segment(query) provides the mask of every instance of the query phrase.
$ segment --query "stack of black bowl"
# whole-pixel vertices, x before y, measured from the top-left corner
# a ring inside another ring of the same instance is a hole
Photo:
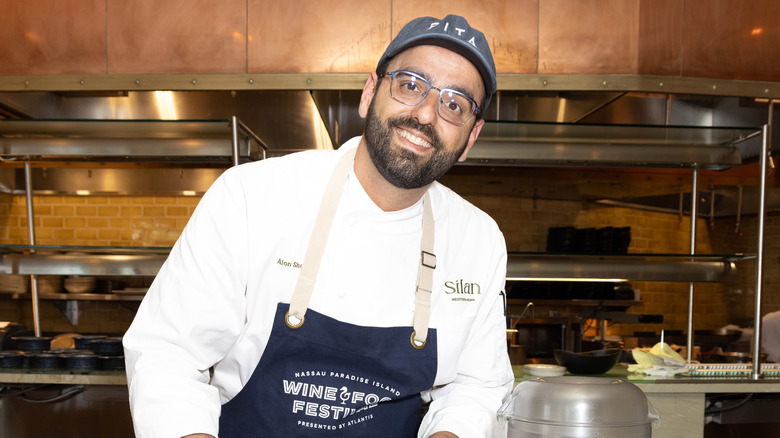
[[[48,372],[64,369],[64,363],[58,352],[51,350],[51,342],[53,338],[41,336],[18,336],[13,338],[22,357],[22,367],[26,366],[32,371],[41,371]],[[19,359],[16,355],[10,354],[6,354],[5,358],[13,364],[17,364]]]
[[[613,231],[613,237],[612,252],[616,254],[626,254],[630,245],[631,239],[631,227],[616,227]]]
[[[546,251],[553,253],[571,253],[575,252],[576,248],[577,229],[575,227],[568,226],[564,227],[552,227],[548,230]]]
[[[98,357],[99,369],[107,371],[114,371],[123,370],[125,366],[124,359],[124,352],[121,337],[104,337],[89,341],[90,348]]]
[[[98,370],[106,370],[115,371],[124,369],[124,353],[121,338],[102,335],[89,335],[73,337],[75,348],[51,348],[52,337],[20,336],[12,337],[17,350],[6,350],[0,351],[0,368],[9,369],[24,368],[34,372],[59,372],[86,373]]]

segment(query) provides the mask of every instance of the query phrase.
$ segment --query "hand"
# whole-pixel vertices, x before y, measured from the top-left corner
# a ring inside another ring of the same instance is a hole
[[[440,431],[442,432],[437,432],[429,436],[429,438],[458,438],[458,436],[450,432],[444,431]]]

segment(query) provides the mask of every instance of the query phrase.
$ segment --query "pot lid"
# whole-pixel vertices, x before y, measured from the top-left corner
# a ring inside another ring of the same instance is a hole
[[[499,411],[499,419],[506,420],[573,426],[598,427],[630,427],[652,423],[658,419],[658,415],[649,404],[645,395],[636,385],[622,380],[609,378],[572,376],[561,376],[557,377],[540,377],[520,382]]]

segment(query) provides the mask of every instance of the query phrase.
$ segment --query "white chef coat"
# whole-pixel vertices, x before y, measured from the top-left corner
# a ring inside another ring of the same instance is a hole
[[[360,138],[351,139],[338,151],[309,151],[237,166],[226,171],[205,194],[146,295],[124,339],[131,406],[137,437],[176,437],[198,432],[216,435],[221,405],[236,395],[251,376],[267,343],[277,302],[289,302],[326,183],[342,151],[357,146]],[[447,429],[462,438],[491,436],[498,407],[512,388],[513,376],[506,349],[503,291],[505,281],[506,251],[503,235],[490,217],[439,183],[434,183],[429,190],[435,222],[435,268],[430,325],[438,333],[438,366],[434,387],[422,394],[423,400],[432,402],[420,429],[420,436]],[[324,254],[309,308],[347,323],[368,326],[411,326],[417,270],[420,257],[422,201],[401,211],[384,212],[370,200],[352,170],[345,187]],[[212,379],[208,369],[214,364]]]

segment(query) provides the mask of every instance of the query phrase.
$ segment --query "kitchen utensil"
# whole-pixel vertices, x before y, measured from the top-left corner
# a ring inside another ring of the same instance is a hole
[[[62,355],[65,361],[65,368],[72,372],[86,372],[98,369],[98,363],[99,357],[94,354],[87,353],[85,354],[66,354]]]
[[[521,365],[525,363],[526,357],[526,345],[519,345],[513,344],[509,346],[509,353],[510,363],[513,365]]]
[[[27,355],[29,368],[32,370],[43,370],[47,371],[64,369],[65,362],[63,357],[59,354],[51,353],[31,353]]]
[[[23,353],[18,351],[0,351],[0,368],[22,368],[24,365],[24,360],[25,358]]]
[[[641,390],[634,384],[616,379],[575,376],[562,376],[530,379],[519,383],[498,412],[499,421],[507,425],[507,438],[552,438],[575,437],[625,438],[651,438],[652,426],[659,418]]]
[[[74,337],[79,335],[75,333],[62,333],[56,335],[52,338],[51,345],[51,349],[58,348],[63,348],[74,349],[75,345]]]
[[[63,276],[45,275],[41,275],[36,277],[37,285],[39,293],[61,293],[63,286]]]
[[[117,371],[125,369],[125,361],[124,356],[99,356],[98,360],[99,368],[105,371]]]
[[[30,353],[35,352],[40,352],[51,349],[50,348],[52,337],[21,336],[17,336],[12,338],[12,339],[16,341],[19,350]]]
[[[621,355],[622,349],[609,349],[595,350],[584,352],[574,352],[558,349],[553,352],[556,362],[560,365],[565,367],[571,374],[602,374],[610,370],[618,361]]]
[[[566,368],[562,366],[550,364],[525,364],[523,368],[525,372],[532,376],[545,377],[561,376],[566,372]]]
[[[64,287],[67,292],[72,293],[89,293],[94,291],[96,286],[96,279],[93,277],[69,277],[64,280]]]
[[[124,352],[121,338],[115,337],[108,338],[96,339],[89,342],[90,349],[100,356],[123,356]]]
[[[102,335],[80,335],[82,336],[77,336],[73,338],[75,346],[75,349],[80,350],[91,350],[90,342],[94,340],[100,339],[104,339],[108,336]]]

